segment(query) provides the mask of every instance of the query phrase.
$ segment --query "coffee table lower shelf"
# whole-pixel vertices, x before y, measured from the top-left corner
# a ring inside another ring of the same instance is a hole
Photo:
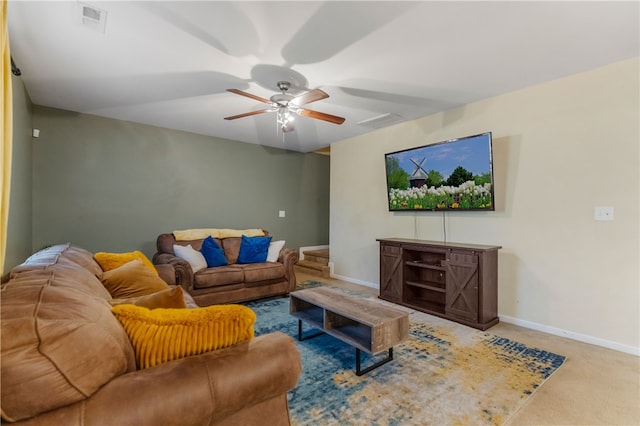
[[[393,347],[389,348],[387,352],[387,356],[379,361],[363,369],[361,367],[362,360],[361,353],[362,352],[360,348],[356,347],[355,349],[356,363],[356,375],[361,376],[393,360]],[[327,333],[322,330],[320,330],[314,333],[303,336],[302,327],[302,320],[298,319],[298,341],[304,341]]]

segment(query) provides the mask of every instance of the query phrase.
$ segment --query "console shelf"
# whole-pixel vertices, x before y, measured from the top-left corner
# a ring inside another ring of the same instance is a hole
[[[497,270],[497,251],[502,247],[473,244],[447,243],[433,241],[395,238],[377,239],[380,243],[380,298],[483,330],[485,330],[499,322],[497,314],[497,287],[498,283]]]
[[[437,287],[426,283],[427,282],[422,282],[406,281],[406,285],[414,287],[422,288],[428,290],[445,293],[446,289],[441,287]]]
[[[421,268],[437,270],[445,270],[443,269],[445,268],[440,265],[436,264],[430,264],[422,262],[416,261],[410,261],[406,262],[407,267],[408,266]]]

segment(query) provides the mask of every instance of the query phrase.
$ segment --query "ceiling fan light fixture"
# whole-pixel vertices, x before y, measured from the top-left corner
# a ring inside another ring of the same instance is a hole
[[[280,126],[283,130],[288,126],[288,124],[294,121],[294,117],[286,106],[280,106],[277,112],[277,121]]]

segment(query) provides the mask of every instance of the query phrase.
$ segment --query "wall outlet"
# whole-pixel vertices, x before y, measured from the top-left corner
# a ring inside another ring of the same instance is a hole
[[[614,208],[611,206],[596,206],[595,208],[594,215],[594,219],[597,221],[610,221],[614,220]]]
[[[279,213],[279,218],[284,218],[285,216],[285,212],[284,210],[280,210]]]

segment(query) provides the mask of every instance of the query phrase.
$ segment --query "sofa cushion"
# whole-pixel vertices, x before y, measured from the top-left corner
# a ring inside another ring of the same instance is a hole
[[[170,263],[163,263],[161,264],[156,264],[155,267],[159,277],[166,283],[169,285],[176,285],[176,266]]]
[[[175,244],[183,246],[191,245],[194,250],[200,250],[203,240],[203,239],[176,241],[176,240],[173,234],[164,234],[160,234],[157,238],[156,243],[157,253],[164,253],[175,254],[173,247]]]
[[[29,271],[37,269],[44,269],[52,265],[65,265],[73,267],[80,266],[89,273],[95,276],[99,276],[103,273],[102,269],[94,259],[93,254],[81,248],[73,246],[69,243],[50,246],[33,254],[21,264],[13,268],[10,273],[10,278],[22,271]]]
[[[170,288],[159,276],[149,270],[140,259],[136,259],[119,267],[102,274],[101,281],[113,298],[128,298],[146,295]]]
[[[175,287],[150,294],[131,298],[113,299],[109,302],[113,306],[124,304],[131,304],[148,308],[148,309],[167,308],[187,308],[187,300],[181,287]]]
[[[69,245],[69,247],[62,252],[60,258],[57,263],[61,265],[68,262],[72,262],[96,276],[98,276],[102,273],[102,269],[98,263],[95,260],[92,253],[81,248]]]
[[[194,275],[194,288],[198,289],[235,284],[240,284],[245,280],[243,268],[236,265],[230,265],[228,266],[223,266],[215,268],[208,268],[200,271]]]
[[[251,309],[241,305],[217,305],[192,309],[160,309],[150,310],[146,308],[132,305],[119,305],[112,308],[115,315],[125,328],[134,347],[139,368],[148,368],[165,362],[230,346],[253,338],[256,315]]]
[[[104,271],[110,271],[131,261],[139,258],[151,271],[157,274],[157,272],[152,262],[140,251],[132,251],[134,252],[120,253],[115,253],[99,252],[94,254],[95,259],[102,269]]]
[[[261,263],[266,261],[270,242],[272,238],[271,236],[265,237],[250,237],[242,236],[241,244],[238,256],[237,263],[244,264]]]
[[[98,289],[102,286],[97,278],[85,270],[76,266],[76,274],[69,265],[54,265],[46,268],[29,271],[23,270],[2,287],[1,298],[1,368],[0,373],[1,407],[3,418],[12,421],[29,418],[40,413],[80,401],[91,395],[115,377],[135,369],[135,358],[129,339],[119,322],[112,315],[110,306]],[[86,280],[93,280],[92,284],[85,284]]]
[[[206,261],[208,267],[215,267],[224,266],[228,264],[227,260],[223,251],[219,244],[211,237],[208,237],[204,239],[202,246],[200,250],[202,253]]]
[[[242,240],[241,237],[234,237],[230,238],[227,238],[219,241],[223,249],[226,257],[229,264],[230,265],[236,264]]]
[[[20,281],[15,281],[15,283],[28,283],[28,278],[33,277],[37,278],[42,273],[47,271],[54,272],[57,279],[57,285],[61,287],[68,288],[82,293],[88,296],[98,297],[108,302],[112,297],[102,284],[98,278],[88,271],[75,265],[57,263],[46,267],[39,266],[32,270],[23,269],[19,272],[15,274],[15,267],[12,271],[12,280],[20,277]]]
[[[282,264],[278,263],[264,262],[266,263],[259,263],[243,265],[244,276],[244,280],[247,285],[263,281],[282,280],[285,276],[285,269]]]
[[[217,234],[212,234],[215,238],[223,239],[233,237],[250,236],[248,237],[261,236],[265,236],[265,231],[261,229],[224,229],[219,229]]]

